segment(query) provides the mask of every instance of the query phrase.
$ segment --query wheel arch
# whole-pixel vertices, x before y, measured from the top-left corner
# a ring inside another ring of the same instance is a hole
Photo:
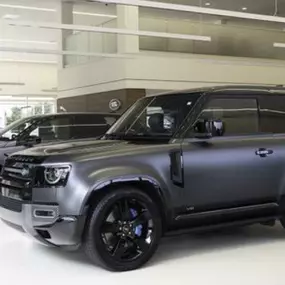
[[[166,227],[171,218],[171,210],[168,199],[167,191],[163,191],[162,185],[153,177],[148,176],[144,175],[131,175],[121,177],[109,179],[102,182],[93,188],[85,199],[84,206],[85,211],[89,211],[89,210],[93,205],[98,203],[104,196],[113,191],[118,187],[128,186],[132,186],[142,191],[148,195],[157,205],[159,209],[162,219],[164,229]]]

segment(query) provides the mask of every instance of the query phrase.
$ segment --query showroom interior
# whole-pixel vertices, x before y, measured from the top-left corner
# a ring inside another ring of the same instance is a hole
[[[75,114],[104,114],[104,119],[112,119],[103,126],[101,121],[91,122],[91,116],[78,123],[81,129],[75,136],[64,136],[66,144],[58,145],[53,141],[44,151],[44,146],[34,147],[48,154],[58,151],[58,157],[76,147],[76,139],[83,140],[81,147],[88,149],[90,140],[100,140],[109,129],[116,129],[115,119],[122,124],[136,102],[166,93],[178,95],[185,90],[201,90],[214,87],[233,86],[237,89],[248,86],[282,89],[285,83],[285,0],[279,0],[41,0],[0,0],[0,132],[7,130],[9,134],[5,141],[10,143],[2,153],[2,142],[0,137],[0,156],[6,157],[22,149],[12,143],[23,131],[18,124],[13,130],[9,126],[21,121],[29,129],[39,119],[52,118],[56,122],[54,115],[71,116],[75,120]],[[278,221],[273,227],[256,224],[245,227],[238,227],[170,235],[161,240],[156,253],[146,265],[136,270],[120,273],[112,273],[90,263],[81,251],[67,251],[43,246],[24,233],[20,233],[0,221],[0,269],[2,279],[6,284],[33,283],[49,284],[56,281],[74,284],[89,282],[113,284],[172,284],[176,283],[207,284],[284,284],[283,269],[285,241],[285,231]],[[40,126],[38,131],[32,132],[31,140],[22,145],[29,155],[41,135]],[[66,209],[74,204],[57,189],[57,196],[65,200]],[[60,168],[60,175],[72,178],[71,169]],[[91,125],[100,127],[100,138],[94,135]],[[56,131],[66,128],[69,123],[59,121]],[[115,173],[120,165],[120,161],[108,167]],[[88,184],[75,180],[74,188]],[[73,222],[72,217],[60,218],[68,224]],[[104,143],[98,147],[107,156]],[[46,238],[47,231],[41,231],[42,237]],[[91,160],[90,156],[83,156],[82,160]],[[120,155],[121,148],[114,155]],[[141,159],[136,157],[135,164]],[[44,125],[43,130],[51,126]],[[87,178],[92,179],[93,172]]]

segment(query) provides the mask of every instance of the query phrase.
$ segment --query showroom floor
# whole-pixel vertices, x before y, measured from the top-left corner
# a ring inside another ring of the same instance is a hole
[[[285,279],[284,271],[285,259],[285,231],[278,225],[273,228],[260,226],[246,228],[226,230],[201,234],[189,234],[178,237],[165,238],[162,243],[157,253],[147,267],[136,271],[123,273],[111,273],[95,267],[89,264],[81,254],[62,252],[42,246],[30,240],[23,234],[16,232],[0,222],[0,268],[2,284],[39,284],[43,285],[58,281],[63,281],[67,284],[107,284],[162,284],[232,284],[262,284],[271,285],[280,284],[284,285]]]

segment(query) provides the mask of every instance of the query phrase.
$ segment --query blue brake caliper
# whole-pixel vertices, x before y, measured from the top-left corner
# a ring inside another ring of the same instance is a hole
[[[137,236],[141,236],[142,232],[143,225],[142,227],[141,223],[140,225],[137,225],[135,229],[135,233]],[[136,210],[131,208],[130,210],[131,212],[132,217],[135,218],[136,218],[138,214]]]

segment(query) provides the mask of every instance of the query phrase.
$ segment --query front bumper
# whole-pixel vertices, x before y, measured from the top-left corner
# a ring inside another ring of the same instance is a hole
[[[0,218],[9,225],[13,226],[22,230],[41,243],[45,245],[52,246],[67,247],[76,249],[81,242],[85,221],[85,216],[62,216],[59,211],[59,206],[55,204],[51,205],[24,203],[23,202],[4,197],[3,198],[0,193]]]

